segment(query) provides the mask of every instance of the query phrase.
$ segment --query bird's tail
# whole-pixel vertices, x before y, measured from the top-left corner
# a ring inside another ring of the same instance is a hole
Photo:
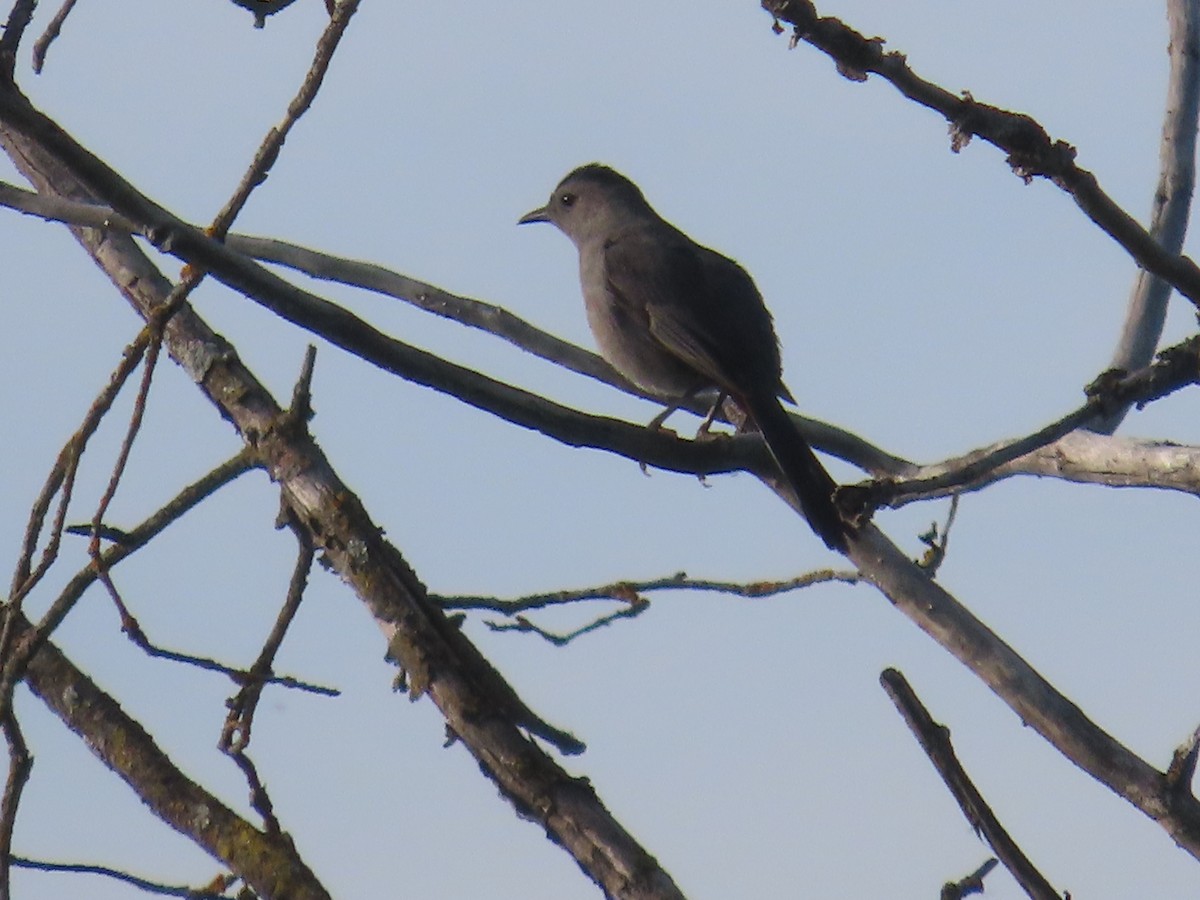
[[[836,483],[825,469],[776,396],[769,396],[764,398],[745,398],[747,408],[784,476],[797,495],[803,513],[811,527],[831,550],[845,550],[849,526],[839,513],[833,499]]]

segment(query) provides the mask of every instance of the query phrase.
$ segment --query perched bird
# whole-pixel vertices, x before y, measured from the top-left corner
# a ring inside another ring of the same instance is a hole
[[[849,528],[832,500],[836,485],[782,406],[781,399],[793,400],[782,381],[779,346],[770,315],[750,275],[733,260],[700,245],[658,215],[632,181],[607,166],[589,163],[574,170],[557,185],[546,205],[523,216],[518,223],[550,222],[571,238],[579,253],[580,277],[588,321],[603,357],[630,381],[669,404],[668,412],[701,392],[712,389],[733,398],[758,428],[785,478],[795,492],[809,524],[831,549],[844,549]]]

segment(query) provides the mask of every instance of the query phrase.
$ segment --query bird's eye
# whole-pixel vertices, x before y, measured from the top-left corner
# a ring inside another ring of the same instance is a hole
[[[573,205],[576,200],[576,194],[569,192],[565,192],[560,195],[559,201],[562,205],[569,208]]]

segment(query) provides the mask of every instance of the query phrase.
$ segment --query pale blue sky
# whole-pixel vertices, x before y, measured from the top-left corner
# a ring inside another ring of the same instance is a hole
[[[1135,267],[1055,186],[1014,178],[997,150],[979,141],[952,155],[943,121],[877,80],[854,85],[812,48],[788,49],[756,2],[406,3],[364,0],[319,97],[237,226],[388,266],[448,289],[500,304],[557,334],[589,346],[570,243],[551,229],[514,226],[574,165],[600,159],[634,178],[665,217],[747,265],[776,315],[787,381],[805,409],[914,460],[932,461],[1035,429],[1072,408],[1111,354]],[[489,634],[474,617],[468,631],[536,710],[589,742],[588,754],[569,761],[693,898],[929,897],[988,857],[876,682],[884,666],[903,669],[1012,834],[1055,885],[1087,899],[1200,894],[1200,867],[1151,822],[1062,759],[971,675],[867,587],[827,586],[758,602],[691,594],[656,596],[651,612],[554,650],[530,636]],[[839,561],[749,475],[696,480],[548,441],[320,345],[314,388],[314,431],[337,469],[433,591],[509,595],[674,573],[742,580],[781,578]],[[392,695],[383,644],[364,609],[332,576],[316,573],[280,668],[345,691],[338,701],[269,691],[259,714],[251,750],[301,851],[336,897],[589,898],[600,895],[537,827],[518,820],[460,747],[444,750],[437,711]],[[1160,767],[1198,721],[1195,503],[1180,496],[1016,479],[964,499],[941,582],[1116,737]],[[197,222],[215,214],[299,83],[324,20],[323,3],[301,0],[259,30],[231,3],[80,2],[41,75],[19,74],[32,100],[158,202]],[[913,2],[841,2],[817,6],[906,53],[915,69],[949,89],[1037,116],[1135,217],[1150,209],[1167,64],[1165,14],[1160,4]],[[11,566],[37,485],[139,323],[61,227],[0,214],[10,326],[0,334],[7,462],[0,474],[0,549]],[[291,568],[292,541],[271,529],[278,501],[266,478],[249,476],[118,570],[118,581],[151,636],[166,645],[247,664],[274,616]],[[169,881],[205,882],[219,867],[162,825],[26,694],[18,706],[37,760],[14,843],[26,855],[114,864]],[[145,658],[122,641],[108,600],[91,594],[58,635],[63,647],[144,722],[189,773],[244,810],[241,776],[214,751],[229,688],[217,678]],[[112,518],[129,525],[238,447],[236,438],[180,372],[167,364],[155,384],[146,428]],[[648,421],[655,409],[389,300],[321,284],[317,289],[403,339],[584,409]],[[310,338],[213,283],[194,302],[284,401]],[[1200,438],[1194,391],[1130,416],[1124,432],[1195,444]],[[17,872],[17,897],[135,898],[129,887]],[[114,420],[96,441],[73,520],[89,516],[121,429]],[[940,502],[880,516],[881,527],[917,556],[916,534],[947,512]],[[1169,342],[1195,329],[1193,312],[1180,305],[1169,320]],[[991,900],[1023,896],[1005,872],[987,879]],[[590,609],[541,618],[551,626],[585,622]]]

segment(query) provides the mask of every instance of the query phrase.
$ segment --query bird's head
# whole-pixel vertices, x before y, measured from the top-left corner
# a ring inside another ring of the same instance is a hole
[[[591,163],[575,169],[558,183],[546,205],[522,216],[517,223],[548,222],[554,224],[579,247],[593,240],[604,240],[633,218],[654,214],[636,185],[627,178],[609,167],[598,163]]]

